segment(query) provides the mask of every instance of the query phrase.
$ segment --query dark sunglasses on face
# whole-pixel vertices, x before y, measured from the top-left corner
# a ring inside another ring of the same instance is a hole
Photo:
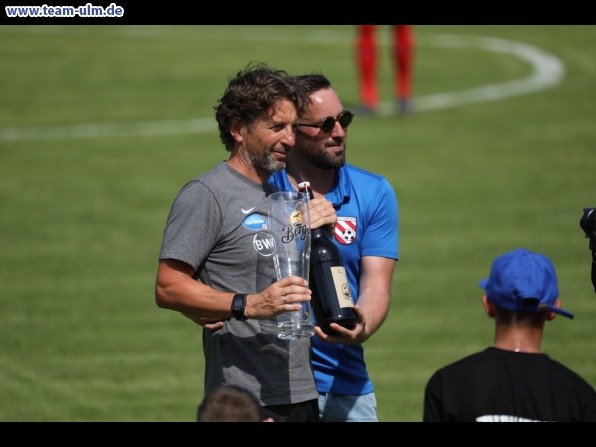
[[[335,126],[335,121],[339,122],[342,128],[345,129],[349,126],[353,119],[354,115],[351,111],[343,111],[335,118],[330,116],[325,118],[320,124],[307,124],[299,123],[298,126],[312,127],[316,128],[320,128],[323,132],[328,133],[332,132]]]

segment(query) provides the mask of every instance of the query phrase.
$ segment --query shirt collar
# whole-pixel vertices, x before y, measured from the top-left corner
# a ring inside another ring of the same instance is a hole
[[[347,168],[347,164],[337,170],[338,175],[336,177],[335,183],[330,191],[326,194],[326,198],[337,208],[343,203],[349,201],[350,195],[350,189],[349,174]],[[273,173],[274,182],[283,190],[293,190],[293,188],[289,181],[286,170],[285,169]]]

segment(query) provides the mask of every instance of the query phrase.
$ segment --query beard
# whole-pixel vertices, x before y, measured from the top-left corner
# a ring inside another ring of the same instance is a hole
[[[326,150],[325,142],[321,141],[310,141],[305,139],[298,144],[301,148],[300,150],[304,157],[313,165],[321,169],[336,169],[344,166],[346,159],[345,155],[346,149],[346,140],[343,141],[344,149],[341,153],[335,153]]]
[[[255,168],[258,173],[268,176],[274,172],[282,170],[286,167],[286,161],[275,160],[272,155],[272,152],[268,151],[261,153],[254,153],[247,150],[246,153],[249,159]]]

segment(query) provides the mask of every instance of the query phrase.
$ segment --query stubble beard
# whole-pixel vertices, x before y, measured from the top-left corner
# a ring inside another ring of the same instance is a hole
[[[269,151],[260,154],[256,154],[249,151],[247,153],[249,159],[255,168],[257,172],[266,176],[270,176],[274,172],[282,170],[286,167],[286,162],[284,161],[275,160],[272,155],[273,153]]]
[[[299,149],[307,160],[316,167],[320,169],[334,169],[341,168],[346,162],[345,151],[346,153],[346,144],[344,139],[344,150],[339,154],[335,154],[329,151],[327,151],[324,142],[317,143],[315,142],[305,141],[301,142],[301,149]]]

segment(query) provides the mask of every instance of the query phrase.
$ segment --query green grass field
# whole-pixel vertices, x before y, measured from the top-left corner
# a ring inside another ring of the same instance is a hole
[[[216,131],[213,109],[229,78],[250,61],[263,61],[296,74],[319,70],[330,77],[348,109],[358,104],[353,26],[16,26],[3,26],[0,33],[0,421],[192,421],[203,392],[203,359],[200,328],[179,314],[156,308],[153,289],[161,236],[171,201],[184,183],[227,157]],[[381,330],[365,344],[367,365],[376,386],[381,421],[420,421],[424,384],[434,369],[491,344],[493,335],[492,321],[483,315],[477,281],[487,275],[493,257],[519,245],[547,254],[557,266],[563,307],[577,313],[573,322],[560,317],[548,324],[542,349],[596,385],[596,296],[591,281],[591,251],[579,223],[584,207],[596,207],[596,26],[420,26],[416,28],[415,98],[421,108],[411,117],[356,118],[350,130],[348,161],[386,176],[397,191],[400,209],[400,261],[395,271],[391,313]],[[384,101],[391,102],[391,72],[387,30],[382,26],[381,84]],[[534,79],[522,88],[515,81]],[[436,102],[447,93],[452,102]],[[481,97],[487,86],[494,96]],[[552,64],[534,65],[535,58]]]

